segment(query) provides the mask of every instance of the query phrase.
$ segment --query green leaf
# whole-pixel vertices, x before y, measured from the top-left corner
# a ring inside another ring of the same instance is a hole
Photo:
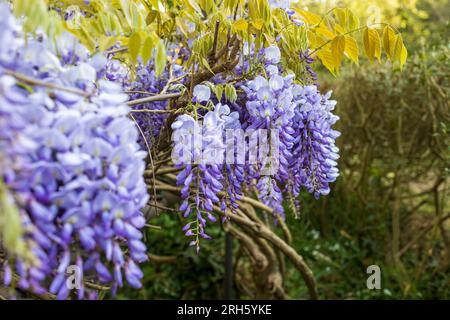
[[[145,40],[142,48],[142,52],[141,54],[144,65],[146,65],[150,58],[151,58],[154,41],[153,41],[152,37],[148,36]]]
[[[216,97],[219,102],[221,101],[224,89],[222,84],[219,84],[215,86],[215,93]]]
[[[34,257],[30,249],[26,244],[23,238],[23,229],[19,211],[6,187],[0,178],[0,239],[4,248],[7,250],[10,255],[16,255],[28,262],[33,262]]]
[[[162,40],[160,39],[157,44],[156,46],[155,63],[155,70],[156,76],[157,76],[161,75],[164,70],[167,59],[166,50],[165,46]]]
[[[237,94],[235,89],[233,85],[229,84],[226,84],[225,87],[225,96],[227,100],[231,102],[235,102],[237,98]]]

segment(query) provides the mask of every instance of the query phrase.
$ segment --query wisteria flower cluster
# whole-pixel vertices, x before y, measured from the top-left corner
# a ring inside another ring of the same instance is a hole
[[[5,4],[0,4],[0,125],[0,175],[20,210],[26,240],[36,260],[32,265],[14,256],[7,256],[3,265],[5,285],[10,285],[12,271],[19,275],[19,286],[39,294],[50,292],[56,294],[59,299],[66,299],[70,293],[67,270],[68,266],[76,266],[81,280],[75,288],[78,298],[94,298],[97,293],[87,285],[91,281],[111,284],[113,293],[126,282],[137,289],[143,274],[138,265],[147,258],[141,230],[146,222],[140,210],[148,200],[147,189],[143,179],[145,153],[137,143],[138,133],[134,124],[127,116],[129,109],[124,102],[128,99],[119,85],[100,78],[105,59],[100,57],[89,57],[86,50],[68,36],[57,43],[58,47],[44,37],[24,42],[20,27]],[[22,82],[24,77],[38,79],[40,83]]]
[[[176,166],[182,170],[177,177],[177,185],[182,186],[181,195],[183,199],[180,209],[186,219],[193,213],[194,218],[186,224],[183,230],[187,236],[196,237],[189,245],[196,247],[197,253],[200,248],[199,238],[212,239],[209,235],[205,233],[206,218],[213,223],[217,220],[212,214],[215,205],[219,205],[226,212],[226,198],[218,194],[224,189],[226,184],[231,182],[228,178],[230,168],[224,165],[225,147],[225,130],[240,124],[237,112],[231,112],[229,106],[218,103],[213,110],[206,112],[201,122],[188,115],[180,115],[172,125],[174,146],[172,156]],[[209,101],[211,92],[208,86],[198,85],[194,90],[194,102],[201,103]],[[232,183],[227,189],[231,198],[236,197],[236,192],[240,192],[235,190]]]
[[[256,75],[253,79],[241,82],[237,85],[241,92],[238,102],[225,106],[210,97],[210,88],[205,85],[197,85],[193,91],[193,103],[215,104],[214,109],[203,115],[202,119],[195,119],[188,115],[181,115],[173,125],[174,155],[173,159],[178,167],[182,170],[177,177],[177,184],[182,186],[182,196],[184,201],[180,208],[187,218],[193,209],[197,217],[188,223],[183,230],[187,236],[197,237],[190,244],[199,246],[198,236],[209,239],[204,230],[206,222],[201,213],[206,212],[210,221],[214,222],[215,218],[211,216],[214,204],[220,204],[221,211],[228,212],[227,208],[237,209],[243,189],[257,190],[257,195],[262,202],[273,209],[274,214],[284,216],[284,204],[286,195],[297,199],[302,187],[317,197],[329,194],[329,183],[335,181],[339,173],[337,168],[338,150],[334,142],[340,133],[331,128],[339,118],[332,113],[336,102],[330,99],[331,92],[323,96],[315,85],[301,85],[296,82],[293,74],[283,74],[280,64],[281,52],[277,46],[270,46],[264,50],[262,57],[265,71],[263,75]],[[251,161],[252,155],[246,154],[241,162],[237,161],[236,155],[242,152],[247,145],[246,153],[256,150],[253,154],[257,157],[257,161]],[[239,144],[236,139],[244,130],[247,138]],[[235,161],[231,163],[227,161],[229,152]],[[254,132],[258,132],[256,141],[250,138]]]

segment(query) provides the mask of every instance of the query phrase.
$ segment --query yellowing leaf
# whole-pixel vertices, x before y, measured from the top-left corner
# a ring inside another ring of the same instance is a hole
[[[332,39],[337,35],[326,27],[327,26],[322,25],[321,26],[315,29],[316,33],[319,35],[321,35],[328,39]]]
[[[260,17],[260,13],[259,13],[257,0],[249,0],[248,3],[248,10],[250,18],[254,21]]]
[[[300,16],[304,18],[305,22],[310,25],[314,25],[319,24],[322,19],[321,17],[315,14],[308,11],[297,8],[294,8],[294,9]]]
[[[383,36],[382,34],[383,40],[383,46],[387,56],[389,59],[393,59],[394,50],[396,42],[396,36],[394,31],[390,26],[386,26],[383,30]]]
[[[406,62],[408,56],[408,52],[406,47],[402,42],[402,48],[400,56],[400,61],[399,59],[400,64],[400,68],[402,71],[403,67],[403,66]]]
[[[345,29],[339,24],[335,24],[334,28],[336,32],[340,34],[344,34],[345,33]]]
[[[246,31],[248,28],[248,24],[246,20],[244,19],[240,19],[236,21],[233,24],[234,29],[240,31]]]
[[[400,64],[400,68],[402,69],[405,62],[406,62],[407,56],[408,55],[407,50],[403,43],[402,37],[399,34],[395,36],[395,45],[393,51],[392,60],[394,61],[398,61]]]
[[[117,37],[112,37],[102,36],[99,40],[99,49],[102,53],[111,47],[116,43],[117,43]]]
[[[252,26],[258,30],[261,30],[264,24],[264,20],[263,20],[259,18],[253,21],[252,22]]]
[[[140,50],[141,44],[141,39],[139,33],[135,33],[131,35],[128,42],[128,49],[131,61],[135,63],[137,60],[138,55]]]
[[[357,64],[358,64],[359,58],[359,49],[356,40],[352,37],[347,35],[346,37],[345,35],[345,52],[350,59]]]
[[[196,11],[198,12],[196,13],[202,14],[202,10],[196,0],[184,0],[184,4],[185,3],[187,7],[191,8]]]
[[[340,8],[336,8],[334,11],[336,18],[337,16],[338,22],[336,25],[339,25],[342,29],[346,29],[347,28],[347,24],[348,16],[347,9]]]
[[[344,56],[345,47],[346,45],[345,36],[341,35],[335,37],[331,43],[331,52],[334,58],[334,65],[336,70],[338,70],[342,60]]]
[[[366,55],[369,59],[371,62],[376,57],[379,61],[381,57],[381,43],[380,38],[377,31],[375,29],[369,28],[365,28],[363,35],[363,42]]]
[[[159,13],[155,10],[151,10],[148,14],[145,21],[146,21],[146,24],[149,25],[155,20],[158,14]]]
[[[358,29],[360,25],[358,17],[354,15],[352,11],[348,10],[347,12],[348,16],[348,28],[350,31]]]
[[[319,50],[317,54],[322,63],[333,75],[335,74],[335,70],[334,59],[333,54],[328,50],[324,48],[320,50]]]
[[[310,44],[311,49],[312,48],[316,48],[317,47],[317,43],[316,36],[311,30],[307,30],[307,37]]]

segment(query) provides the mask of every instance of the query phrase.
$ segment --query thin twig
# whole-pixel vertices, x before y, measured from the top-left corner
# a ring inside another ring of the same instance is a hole
[[[45,87],[52,89],[63,91],[64,91],[85,97],[89,97],[89,93],[86,92],[79,89],[67,87],[52,83],[48,83],[39,79],[36,79],[20,73],[11,70],[5,69],[4,68],[4,73],[12,76],[18,80],[33,85]]]
[[[132,110],[129,112],[136,113],[169,113],[173,113],[177,111],[175,110],[167,110],[149,109],[142,109],[138,110]]]
[[[178,93],[174,93],[160,94],[148,97],[141,98],[129,101],[127,103],[128,106],[133,106],[150,102],[168,100],[180,97],[183,94],[180,92],[176,92]]]
[[[121,47],[119,48],[110,50],[105,52],[107,56],[108,55],[111,54],[120,53],[128,51],[128,47]]]
[[[154,225],[150,224],[145,224],[144,226],[147,228],[151,229],[160,230],[161,230],[161,226]]]
[[[153,163],[153,158],[152,156],[150,147],[144,133],[140,127],[138,123],[131,113],[130,116],[135,123],[144,141],[147,148],[152,168],[154,168]],[[153,190],[155,207],[156,215],[157,213],[157,199],[156,190],[153,183]],[[155,181],[155,177],[153,174],[153,178]]]
[[[148,202],[147,206],[159,208],[159,209],[173,212],[178,212],[180,211],[166,206],[164,206],[159,204],[157,205],[149,203]]]
[[[150,261],[157,263],[176,263],[177,259],[177,257],[175,256],[160,256],[149,253],[147,255]]]

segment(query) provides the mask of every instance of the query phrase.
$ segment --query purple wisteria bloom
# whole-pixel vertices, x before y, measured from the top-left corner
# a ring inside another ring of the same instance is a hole
[[[330,92],[325,95],[320,94],[316,86],[306,86],[296,91],[296,98],[299,103],[299,107],[295,111],[295,124],[294,129],[296,133],[297,140],[294,146],[293,157],[290,165],[294,178],[293,190],[294,195],[298,195],[302,186],[304,187],[317,198],[321,195],[326,195],[330,193],[329,183],[335,181],[339,174],[337,166],[337,161],[339,157],[339,150],[335,143],[335,139],[340,136],[339,132],[331,128],[339,118],[332,113],[337,102],[329,99],[332,93]]]
[[[190,244],[196,247],[197,253],[200,248],[199,238],[212,239],[205,231],[206,221],[215,222],[216,218],[212,213],[214,205],[220,206],[226,212],[226,199],[218,194],[225,189],[225,183],[234,203],[241,193],[240,188],[240,183],[232,183],[229,177],[239,174],[243,178],[243,171],[237,171],[229,165],[225,166],[225,129],[234,127],[238,121],[238,114],[230,111],[229,106],[218,103],[213,110],[206,113],[203,117],[202,123],[187,115],[178,116],[176,120],[172,125],[173,132],[172,139],[174,143],[173,148],[172,158],[176,166],[183,170],[177,175],[177,185],[182,187],[181,194],[183,201],[180,208],[185,218],[191,219],[182,230],[186,236],[194,237]],[[198,99],[199,95],[201,100],[208,99],[201,86],[196,92]]]
[[[19,26],[5,4],[0,7],[0,75],[0,144],[2,152],[0,158],[0,177],[15,199],[20,211],[25,239],[37,261],[31,265],[12,255],[6,255],[5,275],[15,272],[19,277],[19,286],[39,294],[50,292],[55,294],[58,299],[66,299],[73,290],[66,285],[68,267],[73,266],[78,268],[82,277],[81,286],[76,289],[78,298],[93,298],[96,294],[84,285],[86,280],[110,284],[113,292],[124,284],[123,276],[132,287],[140,287],[141,273],[137,265],[147,259],[146,250],[141,229],[146,222],[140,210],[148,201],[147,189],[143,179],[145,153],[137,143],[138,133],[134,124],[127,116],[129,109],[124,102],[129,98],[123,93],[120,85],[101,79],[102,59],[92,56],[68,35],[54,46],[50,39],[37,40],[30,38],[25,46]],[[5,75],[5,70],[19,72],[45,82],[85,92],[87,96],[65,90],[53,90],[40,86],[35,86],[26,91],[15,78]],[[9,276],[5,276],[5,284],[10,284]]]

